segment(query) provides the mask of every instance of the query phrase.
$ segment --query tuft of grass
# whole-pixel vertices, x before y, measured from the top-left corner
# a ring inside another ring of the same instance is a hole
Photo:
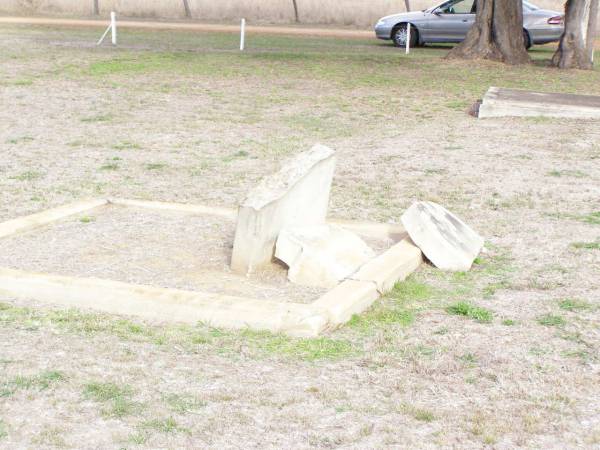
[[[504,319],[502,322],[503,325],[508,326],[512,326],[516,325],[516,321],[512,319]]]
[[[558,177],[567,176],[578,178],[582,178],[587,176],[587,174],[581,171],[577,170],[563,170],[561,171],[557,170],[553,170],[547,173],[548,176]]]
[[[572,247],[577,249],[596,250],[600,250],[600,242],[575,242],[571,244]]]
[[[89,216],[84,216],[80,218],[80,222],[83,223],[90,223],[95,221],[96,220],[95,217]]]
[[[581,216],[580,219],[582,221],[589,224],[600,225],[600,211],[596,212],[593,212],[586,215]]]
[[[35,171],[26,171],[16,175],[9,178],[20,181],[32,181],[40,178],[43,176],[42,173]]]
[[[166,434],[180,432],[191,433],[188,429],[178,425],[176,421],[171,417],[161,419],[154,419],[145,421],[140,424],[141,429],[149,429]]]
[[[149,163],[145,165],[145,169],[148,170],[160,170],[165,168],[166,166],[167,168],[167,164],[163,163]]]
[[[119,169],[119,165],[116,163],[106,163],[99,168],[99,170],[104,171],[114,171]]]
[[[0,440],[8,436],[7,426],[6,426],[5,422],[1,419],[0,420]]]
[[[421,301],[429,299],[434,296],[435,292],[431,286],[420,282],[411,277],[409,277],[404,281],[396,283],[392,291],[388,295],[389,298],[396,301],[402,301],[417,300]]]
[[[468,302],[458,302],[448,307],[446,310],[449,314],[456,315],[464,316],[472,319],[478,322],[483,323],[491,323],[493,319],[493,314],[491,311],[484,308],[478,307]]]
[[[564,310],[569,311],[577,311],[591,309],[591,304],[583,300],[567,298],[559,301],[559,307]]]
[[[133,143],[129,141],[123,141],[112,145],[111,147],[116,150],[137,150],[142,148],[139,144]]]
[[[423,408],[419,408],[412,405],[406,403],[402,403],[399,407],[400,412],[411,416],[419,421],[426,422],[433,422],[436,418],[435,414],[429,410]]]
[[[350,356],[355,353],[352,343],[346,340],[323,337],[304,339],[292,338],[284,335],[247,329],[242,332],[241,336],[246,342],[265,354],[290,357],[307,361],[328,360],[335,360]]]
[[[547,326],[563,326],[566,324],[566,320],[561,316],[549,314],[545,314],[547,315],[539,316],[537,320],[540,325]]]
[[[119,418],[135,413],[139,408],[139,403],[132,401],[133,391],[131,387],[126,385],[120,386],[111,382],[90,382],[85,385],[83,393],[85,397],[93,400],[99,403],[108,403],[110,407],[101,412],[106,416]]]
[[[7,143],[12,144],[18,144],[24,142],[30,142],[35,140],[33,137],[29,136],[21,136],[23,137],[12,138],[8,140],[7,139]]]
[[[5,397],[10,397],[19,390],[28,390],[37,388],[40,391],[45,390],[58,383],[66,379],[65,375],[59,371],[51,370],[53,371],[46,371],[34,376],[24,376],[20,375],[13,378],[0,384],[0,398]]]
[[[106,122],[111,121],[113,117],[112,116],[111,114],[101,114],[99,115],[92,116],[86,117],[81,119],[81,122],[87,123]]]
[[[191,413],[197,412],[206,405],[206,402],[201,401],[196,397],[192,395],[188,394],[169,394],[164,397],[164,400],[167,404],[170,409],[180,414]]]

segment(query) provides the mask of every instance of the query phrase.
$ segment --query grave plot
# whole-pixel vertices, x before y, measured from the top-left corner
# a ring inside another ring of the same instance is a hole
[[[7,297],[26,298],[63,306],[93,309],[110,313],[138,316],[156,321],[203,322],[216,327],[249,328],[285,333],[296,336],[312,336],[341,325],[364,310],[422,264],[423,254],[412,242],[401,225],[350,222],[325,219],[335,161],[334,152],[325,147],[316,146],[284,164],[280,172],[267,177],[251,191],[239,210],[206,206],[118,199],[101,199],[79,202],[0,224],[0,293]],[[310,257],[302,260],[302,279],[309,281],[309,285],[293,283],[287,266],[274,257],[280,236],[289,236],[294,235],[294,255],[310,250]],[[361,256],[357,261],[348,250],[357,243]],[[337,237],[337,245],[327,245],[331,235]]]

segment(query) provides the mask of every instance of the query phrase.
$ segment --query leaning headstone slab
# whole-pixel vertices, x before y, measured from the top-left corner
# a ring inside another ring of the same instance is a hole
[[[319,226],[285,228],[280,232],[276,245],[275,257],[289,266],[288,278],[291,282],[302,285],[317,287],[332,288],[353,273],[360,267],[375,256],[373,250],[356,234],[335,225],[317,225]]]
[[[418,246],[426,257],[437,267],[442,270],[453,271],[465,271],[470,269],[473,262],[483,247],[484,242],[483,238],[448,210],[433,202],[416,202],[402,215],[401,220],[413,242]]]
[[[582,95],[555,93],[545,93],[494,87],[490,87],[483,100],[479,110],[478,118],[503,117],[545,117],[568,118],[583,118],[600,119],[600,96]]]
[[[239,209],[231,265],[233,271],[242,274],[248,274],[270,263],[274,255],[275,243],[280,231],[285,227],[324,224],[327,213],[332,180],[335,166],[335,152],[329,148],[321,145],[317,145],[308,151],[299,154],[290,160],[275,174],[265,177],[255,188],[251,190]]]

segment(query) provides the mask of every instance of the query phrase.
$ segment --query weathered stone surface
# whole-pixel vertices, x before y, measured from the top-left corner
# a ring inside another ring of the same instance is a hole
[[[464,271],[469,270],[474,260],[481,250],[484,243],[484,239],[453,214],[438,204],[431,202],[416,202],[404,213],[401,219],[403,224],[412,240],[422,251],[425,256],[437,267],[443,270],[454,271]]]
[[[335,165],[335,152],[327,147],[317,144],[311,149],[298,155],[284,164],[280,171],[263,179],[248,195],[239,210],[231,264],[231,269],[238,273],[247,274],[271,262],[277,237],[283,227],[294,226],[316,225],[324,223],[327,212],[332,181]]]
[[[479,118],[500,117],[533,117],[537,116],[567,118],[600,118],[600,96],[553,93],[544,93],[521,90],[491,87],[485,95],[479,110]]]
[[[288,279],[297,284],[310,286],[330,288],[336,286],[339,282],[352,274],[365,263],[375,256],[373,250],[357,235],[340,227],[332,225],[322,225],[320,226],[286,228],[282,230],[277,240],[275,256],[289,266]]]

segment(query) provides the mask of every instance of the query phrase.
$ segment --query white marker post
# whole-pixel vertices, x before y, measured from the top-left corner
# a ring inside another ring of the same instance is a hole
[[[410,49],[411,31],[411,26],[408,22],[407,24],[406,35],[406,49],[405,53],[408,54],[410,53]]]
[[[113,45],[117,45],[117,30],[116,17],[116,13],[113,11],[111,11],[111,18],[112,38],[112,43]]]
[[[244,51],[245,47],[245,34],[246,22],[245,18],[242,18],[241,21],[240,41],[240,51]]]
[[[109,31],[112,31],[112,43],[113,45],[117,45],[117,31],[116,18],[116,14],[113,10],[111,13],[110,20],[110,24],[102,36],[97,43],[97,45],[101,45],[107,35]]]

